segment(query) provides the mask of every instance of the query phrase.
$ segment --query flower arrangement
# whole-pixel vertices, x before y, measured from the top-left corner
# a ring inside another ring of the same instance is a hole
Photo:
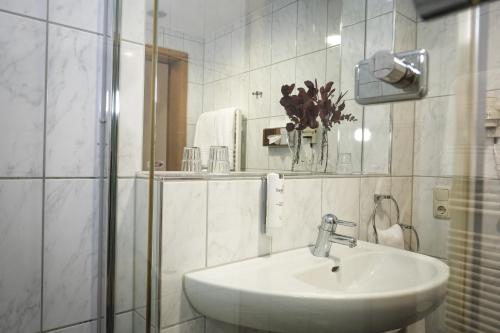
[[[287,132],[297,131],[298,135],[296,148],[292,163],[292,165],[299,163],[302,135],[302,131],[307,128],[315,129],[318,128],[321,122],[323,130],[322,137],[320,164],[325,162],[324,171],[326,172],[328,161],[328,133],[332,128],[334,124],[339,124],[342,122],[350,122],[358,120],[351,114],[343,113],[345,106],[344,98],[347,93],[340,93],[336,100],[332,101],[335,91],[332,80],[318,89],[317,79],[314,83],[308,80],[303,83],[307,89],[301,87],[297,89],[298,93],[294,95],[292,94],[295,88],[295,84],[281,86],[282,96],[279,103],[283,106],[290,121],[286,126]]]

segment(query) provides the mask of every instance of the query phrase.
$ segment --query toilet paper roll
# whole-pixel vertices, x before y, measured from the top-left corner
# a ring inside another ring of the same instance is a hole
[[[275,173],[268,173],[266,179],[267,177],[267,190],[266,217],[266,233],[268,236],[272,236],[274,230],[281,228],[283,225],[283,217],[284,195],[284,179],[279,174]]]

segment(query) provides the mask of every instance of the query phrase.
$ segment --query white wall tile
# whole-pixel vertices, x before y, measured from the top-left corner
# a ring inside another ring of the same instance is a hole
[[[271,88],[271,67],[270,66],[262,68],[250,72],[250,81],[249,104],[249,109],[248,118],[251,119],[266,117],[270,116]],[[262,95],[260,96],[251,95],[252,92],[262,92]]]
[[[285,111],[283,107],[280,103],[280,100],[283,96],[281,92],[281,87],[286,84],[291,85],[289,84],[295,83],[295,77],[296,59],[291,59],[289,60],[272,65],[271,70],[271,77],[270,96],[271,110],[270,114],[273,116],[280,116],[285,114]],[[297,93],[296,89],[294,93]]]
[[[452,95],[443,97],[429,98],[416,102],[415,121],[414,165],[414,174],[422,176],[442,176],[453,175],[453,167],[455,148],[456,114],[455,99]]]
[[[90,322],[84,323],[60,329],[51,332],[58,333],[97,333],[98,331],[98,325],[96,321],[92,321]]]
[[[230,88],[231,81],[230,77],[214,82],[214,110],[231,107],[231,86]]]
[[[272,24],[271,26],[272,19],[272,15],[267,15],[255,21],[250,24],[250,69],[253,69],[269,65],[271,62],[271,38]]]
[[[395,7],[397,11],[398,12],[415,21],[417,20],[417,15],[415,7],[414,2],[413,0],[396,0],[395,3]]]
[[[388,173],[390,169],[391,131],[391,104],[379,104],[365,107],[363,128],[365,132],[365,139],[363,143],[363,174],[384,174]],[[370,139],[368,141],[368,135],[370,135]]]
[[[335,125],[334,128],[338,132],[338,153],[350,153],[351,155],[353,173],[361,173],[362,143],[359,139],[356,139],[356,131],[361,132],[363,125],[363,113],[364,108],[353,100],[346,100],[345,114],[352,114],[356,119],[356,121],[352,122],[343,123],[339,125]],[[333,153],[330,158],[331,164],[336,163],[337,157]],[[337,140],[330,140],[334,145]],[[352,96],[352,92],[346,96]],[[330,136],[330,137],[336,132],[334,132]]]
[[[414,177],[413,184],[413,203],[412,222],[418,233],[420,238],[420,253],[442,258],[447,258],[447,252],[448,244],[447,240],[450,224],[450,220],[442,220],[433,218],[433,188],[438,187],[446,187],[451,189],[451,179],[447,178]]]
[[[216,39],[215,42],[215,77],[216,80],[225,78],[231,74],[231,33],[226,34],[221,36]]]
[[[393,26],[393,13],[390,13],[367,20],[366,35],[366,51],[365,53],[367,58],[371,57],[374,53],[380,50],[392,50],[394,45]]]
[[[367,1],[367,17],[368,19],[388,13],[393,11],[394,5],[394,0],[371,0]]]
[[[161,330],[161,333],[204,333],[205,320],[204,318],[200,318],[198,319],[192,320],[181,324],[166,328]],[[141,331],[134,331],[137,332],[143,332]]]
[[[250,51],[249,53],[250,45],[250,25],[245,25],[231,32],[231,74],[238,74],[249,70],[250,62]]]
[[[297,3],[293,3],[273,13],[272,26],[272,63],[274,63],[291,58],[296,56],[296,45],[297,23]]]
[[[326,75],[325,82],[334,81],[334,86],[338,94],[340,87],[340,80],[341,58],[341,49],[340,45],[335,47],[327,48],[327,54]]]
[[[487,66],[486,80],[487,84],[487,89],[500,89],[500,56],[497,49],[498,41],[498,37],[497,33],[500,32],[500,10],[491,10],[487,15],[487,21],[485,16],[481,16],[482,22],[488,22],[487,30],[485,29],[482,31],[488,31],[487,36],[487,46],[486,50]]]
[[[284,192],[284,224],[281,231],[272,236],[272,251],[274,252],[306,246],[314,243],[317,235],[317,227],[321,222],[321,194],[322,188],[321,179],[285,179]]]
[[[400,223],[411,225],[412,223],[412,193],[413,181],[412,177],[391,177],[391,193],[397,202],[400,210]],[[411,242],[412,232],[409,230],[404,230],[405,244],[405,248],[409,249]],[[391,202],[391,215],[392,224],[397,223],[397,213],[396,209],[395,204]]]
[[[72,27],[86,30],[94,32],[103,32],[104,10],[105,10],[104,6],[105,2],[98,0],[49,0],[49,21],[66,25]]]
[[[20,177],[27,176],[34,177],[42,175],[43,147],[44,95],[45,73],[43,64],[45,57],[45,24],[40,22],[0,12],[0,44],[3,48],[0,66],[0,99],[2,103],[2,120],[0,124],[0,133],[2,133],[2,142],[0,146],[0,177]]]
[[[0,5],[0,9],[9,11],[20,14],[34,17],[42,19],[45,19],[47,14],[47,0],[3,0]]]
[[[231,106],[235,107],[241,110],[243,117],[247,118],[249,113],[249,99],[255,97],[251,95],[250,88],[250,75],[248,72],[235,76],[231,77],[230,82],[231,102]]]
[[[317,78],[318,86],[322,86],[325,82],[326,62],[326,50],[320,51],[296,58],[296,87],[304,87],[304,81],[309,80],[314,82]]]
[[[47,106],[47,123],[46,172],[47,176],[93,176],[97,174],[99,165],[98,134],[98,114],[101,107],[100,95],[101,91],[101,38],[93,34],[57,26],[49,25],[49,50]]]
[[[41,293],[41,257],[40,252],[42,245],[41,241],[42,229],[42,180],[0,180],[0,268],[0,314],[0,332],[34,332],[39,330]]]
[[[268,147],[264,147],[262,141],[262,137],[263,129],[269,127],[269,118],[262,118],[260,119],[250,119],[247,121],[246,132],[246,142],[245,146],[246,150],[246,168],[255,169],[268,169]]]
[[[44,329],[49,329],[84,321],[97,317],[98,291],[98,257],[99,235],[100,229],[98,224],[99,204],[99,181],[90,179],[62,179],[46,181],[44,240],[44,276],[43,287],[44,306],[43,321]]]
[[[133,309],[133,268],[134,262],[133,260],[134,250],[132,245],[134,240],[135,192],[135,179],[118,179],[117,211],[116,214],[117,225],[116,238],[116,284],[115,299],[116,303],[115,308],[115,312],[121,312]]]
[[[359,239],[373,242],[374,240],[372,228],[372,223],[370,219],[374,206],[374,194],[390,194],[391,190],[391,178],[387,177],[369,177],[365,178],[361,178],[360,193],[360,214]],[[391,206],[389,201],[385,200],[378,206],[376,217],[376,224],[377,228],[382,229],[389,227],[390,223]]]
[[[298,5],[297,41],[297,55],[299,56],[326,48],[327,18],[327,0],[314,0],[316,1],[299,0]]]
[[[193,83],[189,83],[188,86],[187,114],[187,124],[196,124],[196,122],[203,111],[203,86],[198,84]]]
[[[116,332],[125,333],[134,333],[133,320],[133,312],[131,311],[129,312],[122,313],[120,314],[115,316],[115,328]],[[141,331],[136,331],[139,332]]]
[[[365,20],[366,0],[343,0],[342,7],[342,23],[343,27],[358,23]]]
[[[204,82],[205,84],[211,82],[215,79],[215,41],[212,41],[205,43],[204,50]]]
[[[208,227],[207,262],[209,266],[221,264],[246,258],[255,257],[269,252],[265,236],[262,232],[263,228],[264,210],[262,199],[262,180],[242,180],[240,181],[210,181],[208,185],[208,215],[207,219]]]
[[[413,169],[413,151],[415,106],[415,102],[411,101],[409,102],[401,102],[393,104],[392,125],[392,142],[391,165],[391,175],[412,175]]]
[[[123,39],[126,40],[131,41],[142,44],[145,43],[146,25],[146,0],[124,0],[122,3],[122,17],[121,34]]]
[[[342,38],[341,55],[341,88],[343,92],[349,90],[352,99],[354,95],[354,66],[360,61],[364,59],[365,22],[363,22],[347,27],[343,27],[341,32]]]
[[[120,82],[120,107],[118,149],[118,176],[134,176],[136,172],[142,170],[142,153],[144,106],[144,46],[123,41],[121,49]]]
[[[341,30],[342,26],[342,14],[343,0],[328,0],[327,7],[328,5],[327,11],[328,15],[327,19],[327,47],[332,46],[328,39],[331,36],[336,35],[340,35]]]
[[[395,52],[412,50],[416,48],[416,42],[417,26],[415,22],[400,14],[396,12],[395,20],[394,43],[394,50]]]
[[[190,305],[182,289],[183,274],[188,271],[205,267],[206,249],[205,245],[206,239],[207,189],[207,183],[203,181],[183,182],[163,182],[163,205],[162,252],[162,287],[161,291],[162,303],[161,326],[165,327],[200,316]]]
[[[359,223],[359,211],[360,189],[360,178],[327,178],[323,179],[322,194],[322,216],[326,214],[334,214],[340,219],[354,222],[358,224],[358,226],[354,228],[339,225],[336,232],[343,235],[358,237]]]

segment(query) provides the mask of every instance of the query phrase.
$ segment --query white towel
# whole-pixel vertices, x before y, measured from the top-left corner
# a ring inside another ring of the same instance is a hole
[[[239,126],[237,126],[236,122],[239,117],[237,117],[239,110],[235,108],[227,108],[203,113],[199,117],[196,124],[194,139],[194,146],[199,147],[201,152],[202,167],[207,167],[208,163],[209,153],[210,146],[227,146],[228,148],[230,163],[230,168],[234,169],[235,164],[236,136],[236,132]]]
[[[399,224],[395,224],[387,229],[378,231],[378,235],[379,243],[380,244],[397,248],[404,249],[404,237],[402,229]]]

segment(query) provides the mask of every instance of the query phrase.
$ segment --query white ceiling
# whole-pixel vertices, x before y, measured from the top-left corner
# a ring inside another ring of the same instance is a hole
[[[182,32],[192,36],[203,38],[206,34],[215,30],[219,27],[227,25],[233,22],[238,17],[244,16],[269,4],[271,0],[159,0],[159,10],[165,12],[166,16],[159,19],[159,27],[169,31]],[[150,13],[153,5],[153,0],[147,0],[147,12]],[[151,28],[151,18],[148,14],[148,28]]]

